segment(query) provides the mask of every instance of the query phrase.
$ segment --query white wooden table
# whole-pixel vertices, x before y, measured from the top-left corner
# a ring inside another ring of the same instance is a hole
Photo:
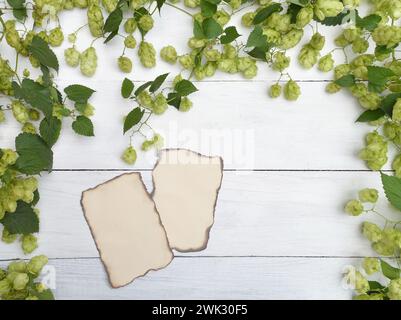
[[[133,107],[120,97],[120,85],[124,75],[118,71],[115,62],[122,49],[121,41],[115,41],[104,47],[100,42],[96,44],[99,56],[99,68],[95,78],[83,78],[77,70],[66,67],[62,60],[58,82],[61,87],[74,83],[85,84],[97,90],[93,100],[96,110],[94,118],[96,138],[85,138],[74,135],[68,125],[63,130],[61,139],[55,147],[54,173],[43,175],[40,181],[41,200],[39,206],[41,210],[40,247],[35,254],[46,253],[57,272],[55,293],[58,299],[212,299],[349,299],[352,293],[341,285],[341,273],[345,265],[359,263],[362,256],[373,254],[359,230],[362,219],[348,217],[342,210],[345,201],[355,196],[357,189],[365,187],[380,187],[379,175],[368,171],[356,155],[363,144],[363,136],[370,128],[354,123],[361,110],[345,92],[330,96],[324,92],[325,83],[332,76],[315,71],[304,71],[298,66],[295,58],[298,50],[293,51],[292,77],[300,82],[303,94],[297,103],[268,99],[267,89],[279,75],[261,64],[258,77],[252,81],[219,73],[211,80],[195,83],[201,92],[193,95],[194,109],[185,114],[170,110],[163,116],[154,118],[152,126],[165,135],[167,147],[184,147],[208,154],[221,155],[225,160],[224,179],[217,206],[215,224],[211,232],[208,248],[201,253],[179,254],[167,268],[150,274],[121,289],[111,289],[80,207],[81,192],[125,171],[140,171],[150,187],[150,171],[155,162],[155,153],[140,154],[135,167],[127,166],[118,158],[128,142],[122,134],[122,117]],[[184,14],[165,7],[162,19],[157,19],[155,28],[147,37],[158,49],[168,44],[174,44],[182,53],[191,34],[190,20]],[[140,66],[135,53],[127,51],[135,62],[131,79],[138,81],[150,80],[164,72],[179,73],[179,68],[160,61],[156,69],[146,70]],[[11,147],[19,125],[10,119],[0,130],[0,146]],[[8,245],[0,243],[1,264],[5,265],[12,259],[24,256],[18,244]],[[69,33],[84,22],[84,13],[76,10],[62,16],[62,23]],[[88,32],[84,31],[79,39],[79,49],[85,49],[89,40]],[[61,58],[67,42],[57,52]],[[328,43],[326,52],[333,47]]]

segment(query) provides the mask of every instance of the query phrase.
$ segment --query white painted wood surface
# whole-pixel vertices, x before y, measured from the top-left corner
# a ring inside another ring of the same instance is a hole
[[[172,110],[151,122],[153,127],[165,135],[167,147],[183,147],[224,157],[226,170],[216,212],[216,217],[208,248],[200,253],[180,254],[167,269],[152,273],[122,289],[110,289],[79,204],[81,192],[121,173],[125,170],[140,170],[147,185],[151,189],[150,173],[156,155],[140,153],[137,165],[130,168],[118,158],[128,139],[122,135],[122,117],[133,107],[119,97],[119,88],[123,76],[113,63],[120,54],[121,47],[117,40],[106,47],[97,43],[100,69],[93,79],[82,78],[77,70],[66,67],[62,62],[58,82],[62,87],[73,82],[86,84],[97,90],[92,103],[96,106],[95,124],[96,138],[85,138],[74,135],[67,125],[55,149],[55,172],[41,178],[41,228],[39,253],[47,254],[56,270],[56,294],[58,299],[178,299],[182,298],[293,299],[349,299],[352,293],[341,285],[341,271],[345,265],[359,262],[361,256],[374,254],[359,233],[361,219],[349,217],[342,212],[344,201],[355,196],[356,189],[367,187],[380,187],[379,174],[370,172],[356,156],[363,143],[363,137],[370,127],[353,123],[362,110],[344,92],[331,97],[323,91],[329,76],[315,71],[306,72],[293,63],[291,75],[301,81],[303,95],[297,103],[290,103],[281,99],[272,100],[267,97],[267,88],[279,76],[262,65],[256,80],[249,81],[219,73],[212,81],[197,83],[200,92],[193,96],[194,108],[186,115]],[[183,51],[191,30],[183,26],[186,16],[166,8],[158,25],[148,36],[158,49],[170,42]],[[145,71],[134,57],[135,63],[132,79],[138,81],[148,80],[164,72],[178,73],[179,69],[160,62],[156,69]],[[13,138],[20,126],[10,119],[0,130],[1,147],[13,146]],[[18,244],[7,245],[0,243],[0,265],[5,265],[10,259],[24,258]],[[84,22],[84,14],[76,10],[63,16],[62,21],[69,32]],[[85,30],[78,44],[82,50],[89,38]],[[339,30],[329,29],[329,33],[334,35]],[[58,52],[61,57],[66,44]],[[332,48],[328,42],[327,51]]]

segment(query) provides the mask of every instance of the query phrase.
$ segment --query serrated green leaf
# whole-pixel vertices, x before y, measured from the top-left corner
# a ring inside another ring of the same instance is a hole
[[[113,11],[112,11],[106,20],[104,25],[103,29],[105,33],[112,32],[118,32],[118,30],[123,18],[123,13],[120,7],[118,7]]]
[[[375,110],[368,110],[364,112],[360,115],[356,121],[357,122],[368,122],[377,120],[384,116],[385,116],[385,112],[383,110],[379,109]]]
[[[25,5],[25,0],[7,0],[7,2],[13,9],[13,14],[16,19],[20,20],[24,20],[27,16],[27,11]]]
[[[263,31],[261,27],[259,26],[255,26],[254,30],[251,32],[248,38],[246,45],[246,47],[254,47],[261,48],[262,50],[267,47],[267,39],[266,35],[263,34]]]
[[[149,89],[150,92],[152,93],[158,90],[164,82],[169,74],[170,73],[166,73],[166,74],[159,75],[159,76],[155,78],[155,79],[152,83]]]
[[[130,79],[126,78],[123,81],[121,89],[121,93],[122,97],[126,99],[130,97],[134,89],[134,84]]]
[[[263,22],[273,13],[282,11],[283,8],[282,8],[281,4],[277,3],[275,3],[260,10],[255,16],[253,20],[253,24],[259,24]]]
[[[390,77],[394,76],[395,75],[393,71],[391,69],[382,67],[374,66],[369,66],[367,67],[368,71],[369,90],[376,92],[381,92],[388,81]]]
[[[47,144],[50,148],[56,143],[59,137],[61,129],[62,124],[60,120],[54,117],[48,117],[50,118],[45,118],[41,121],[39,129],[40,130],[40,134],[42,138]]]
[[[190,95],[190,94],[195,92],[199,90],[193,85],[193,84],[191,81],[184,79],[180,81],[175,85],[175,91],[182,97]]]
[[[376,281],[369,281],[369,285],[370,291],[376,291],[384,289],[385,287],[378,282]]]
[[[329,26],[335,26],[340,25],[347,22],[351,19],[349,16],[349,11],[345,11],[347,12],[343,12],[338,15],[334,17],[330,17],[323,19],[325,20],[320,20],[316,17],[314,17],[314,20],[319,22],[324,25]]]
[[[379,15],[373,14],[372,14],[362,18],[358,15],[356,21],[356,26],[360,28],[365,29],[369,31],[373,31],[378,25],[381,21],[382,19]]]
[[[153,81],[149,81],[145,83],[137,88],[134,94],[136,96],[137,96],[142,92],[148,88],[152,85]]]
[[[350,87],[354,85],[355,83],[355,77],[353,75],[349,74],[350,75],[346,75],[334,81],[336,84],[342,87]]]
[[[202,29],[204,34],[207,39],[212,39],[216,38],[223,33],[223,30],[221,26],[215,19],[211,18],[206,18],[202,23]]]
[[[22,234],[26,235],[39,232],[39,220],[37,215],[34,211],[32,207],[28,204],[22,201],[17,201],[17,208],[15,212],[11,213],[6,213],[4,217],[0,222],[8,230],[10,234]]]
[[[34,36],[31,45],[29,46],[29,50],[34,58],[35,58],[43,65],[58,71],[59,67],[59,65],[57,57],[54,53],[50,48],[47,42],[46,42],[38,36]]]
[[[114,31],[110,33],[107,37],[103,43],[106,44],[112,40],[117,34],[118,36],[118,31]]]
[[[390,176],[383,173],[381,173],[381,178],[383,186],[384,191],[389,202],[397,209],[401,211],[401,178],[399,178],[395,176]]]
[[[53,153],[46,143],[39,135],[27,133],[22,133],[15,139],[16,149],[19,156],[16,163],[16,166],[21,173],[29,174],[31,175],[38,174],[42,171],[49,171],[52,169],[53,161]]]
[[[229,26],[231,27],[227,27],[224,31],[224,36],[223,34],[220,38],[220,42],[223,44],[227,44],[230,43],[239,37],[240,35],[237,30],[235,26]]]
[[[381,260],[381,269],[384,276],[391,280],[394,280],[400,278],[400,269],[392,267],[392,266],[383,260]]]
[[[30,79],[25,78],[22,82],[21,87],[18,86],[18,88],[16,92],[19,98],[24,100],[34,108],[39,110],[43,112],[46,117],[51,117],[53,109],[53,104],[50,91],[49,89],[34,81]],[[16,84],[12,86],[16,89],[17,88]]]
[[[75,132],[80,135],[87,136],[94,136],[94,129],[92,121],[87,117],[81,115],[77,117],[75,121],[72,123],[72,127]]]
[[[401,93],[392,93],[383,98],[381,102],[381,108],[388,116],[392,117],[393,112],[393,108],[397,100],[397,99],[401,98]]]
[[[205,37],[205,35],[204,35],[201,23],[197,20],[194,19],[193,32],[195,38],[200,39],[204,39]]]
[[[266,53],[268,52],[264,51],[266,50],[256,47],[251,50],[252,51],[247,52],[247,54],[254,58],[259,59],[263,61],[267,61]]]
[[[181,103],[182,97],[176,92],[170,92],[168,95],[167,100],[168,104],[176,108],[177,109],[179,109]]]
[[[138,108],[133,109],[127,116],[124,122],[124,126],[123,131],[124,134],[134,126],[140,122],[144,114],[144,109],[143,111],[140,107],[136,107]]]
[[[76,85],[71,85],[65,88],[64,91],[69,99],[77,103],[84,104],[86,104],[88,100],[93,94],[95,91],[92,89],[82,85],[80,85],[74,84]]]
[[[203,17],[207,18],[212,17],[217,10],[217,5],[207,0],[201,0],[200,3],[201,12]]]

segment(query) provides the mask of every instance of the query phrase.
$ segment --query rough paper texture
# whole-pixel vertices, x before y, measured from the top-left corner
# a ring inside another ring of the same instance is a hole
[[[199,251],[206,248],[210,230],[214,222],[214,213],[219,190],[221,185],[223,172],[223,160],[219,157],[207,157],[191,151],[182,149],[161,150],[160,158],[153,171],[153,181],[154,185],[153,198],[166,231],[171,248],[181,252]]]
[[[83,193],[81,203],[88,223],[99,252],[108,274],[110,282],[113,287],[120,287],[129,283],[138,277],[145,275],[148,271],[161,269],[170,263],[173,257],[167,238],[154,204],[143,183],[139,173],[132,173],[122,175]]]

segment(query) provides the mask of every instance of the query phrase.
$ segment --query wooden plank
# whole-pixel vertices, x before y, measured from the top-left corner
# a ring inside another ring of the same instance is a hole
[[[365,170],[366,166],[357,156],[360,149],[364,147],[363,136],[373,128],[363,124],[354,124],[355,120],[362,111],[351,98],[343,92],[333,97],[326,94],[321,83],[303,83],[303,94],[297,103],[290,103],[283,99],[273,100],[267,97],[267,83],[258,82],[250,83],[216,83],[212,85],[205,83],[198,84],[200,92],[193,96],[194,106],[189,113],[180,113],[171,107],[164,116],[155,116],[150,123],[156,131],[164,135],[167,147],[179,147],[192,149],[206,154],[223,156],[226,169],[330,169]],[[114,81],[100,80],[93,83],[92,87],[98,90],[92,102],[97,108],[94,120],[96,137],[90,138],[75,135],[70,128],[70,122],[67,118],[60,140],[54,148],[55,159],[54,169],[133,169],[151,169],[157,159],[153,151],[145,153],[139,151],[137,163],[135,167],[125,164],[119,157],[129,142],[129,137],[122,134],[122,118],[135,106],[120,98],[119,88]],[[3,124],[0,133],[0,146],[11,148],[14,144],[13,139],[21,126],[9,118],[7,123]],[[143,139],[140,135],[134,138],[134,145],[139,149]],[[62,81],[61,86],[68,84]]]
[[[352,296],[352,292],[342,285],[342,272],[347,265],[360,263],[360,259],[344,258],[329,259],[293,258],[190,258],[178,257],[165,269],[153,272],[125,287],[113,290],[108,284],[103,266],[98,259],[77,259],[51,260],[49,265],[55,268],[56,299],[208,299],[348,299]],[[45,281],[52,281],[54,274],[54,269],[50,269],[46,273]],[[7,261],[2,261],[0,265],[5,265]]]
[[[380,188],[380,176],[374,173],[336,172],[250,172],[245,173],[225,172],[216,210],[215,223],[211,231],[209,244],[207,250],[191,255],[214,256],[356,256],[373,254],[367,241],[360,235],[360,224],[366,219],[383,223],[377,218],[372,216],[353,218],[343,212],[344,203],[349,199],[354,198],[358,189],[369,187]],[[41,228],[39,252],[47,254],[50,258],[94,257],[98,255],[80,206],[81,192],[122,173],[120,172],[55,172],[42,178],[40,187],[41,193]],[[0,243],[1,259],[10,259],[23,256],[18,243],[10,245]],[[392,212],[384,198],[378,208],[383,213]],[[152,190],[150,172],[144,172],[143,176],[149,190]]]

